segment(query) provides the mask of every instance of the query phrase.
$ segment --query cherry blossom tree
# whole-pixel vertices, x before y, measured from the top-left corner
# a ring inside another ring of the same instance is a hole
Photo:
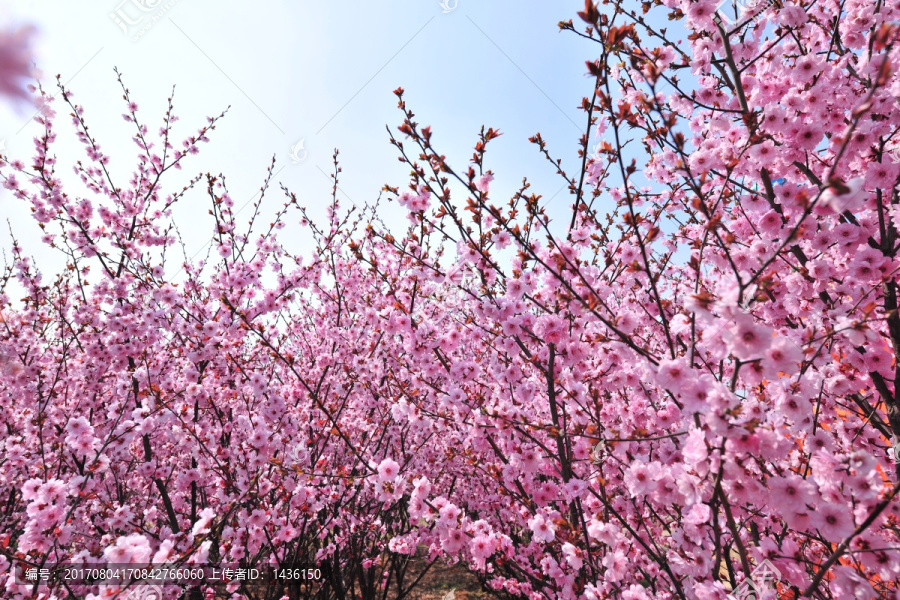
[[[286,187],[283,209],[264,220],[257,201],[249,225],[238,224],[223,176],[194,176],[182,190],[163,191],[163,175],[186,164],[223,115],[178,142],[171,100],[158,136],[152,138],[124,84],[125,120],[134,127],[140,162],[127,184],[119,181],[68,89],[60,90],[88,160],[74,164],[86,193],[65,190],[52,151],[55,113],[45,109],[33,164],[6,161],[0,176],[17,201],[29,202],[49,244],[67,255],[68,269],[49,283],[17,246],[5,276],[27,289],[20,305],[1,295],[3,358],[0,380],[5,438],[0,473],[4,538],[0,539],[0,582],[9,598],[113,598],[123,586],[24,583],[14,569],[60,563],[291,566],[321,568],[323,580],[262,588],[236,582],[226,588],[235,597],[402,598],[414,584],[409,560],[463,562],[496,596],[512,598],[723,599],[727,597],[840,598],[895,598],[900,578],[900,366],[900,316],[897,305],[900,93],[898,5],[857,1],[777,3],[727,20],[711,2],[587,2],[579,20],[558,24],[595,52],[577,168],[569,173],[551,149],[556,139],[536,134],[530,141],[567,183],[573,201],[570,219],[556,224],[526,179],[509,200],[498,200],[486,149],[501,133],[485,126],[465,168],[439,153],[438,134],[417,122],[401,88],[396,91],[403,121],[389,139],[411,170],[408,187],[385,185],[383,195],[408,209],[409,225],[402,233],[381,223],[377,204],[347,211],[337,202],[338,160],[327,221],[317,225]],[[173,204],[199,192],[208,198],[214,227],[210,256],[173,264],[179,233],[170,213]],[[312,257],[293,256],[279,243],[279,232],[296,218],[317,244]],[[666,16],[688,32],[681,40],[659,25]],[[271,167],[261,193],[271,193]]]
[[[506,206],[492,203],[483,152],[496,131],[483,132],[468,172],[455,172],[408,110],[400,132],[412,140],[414,152],[394,140],[413,169],[412,191],[398,195],[415,222],[406,239],[390,245],[437,270],[426,251],[432,235],[458,243],[458,258],[447,276],[466,293],[455,329],[433,353],[447,373],[425,384],[439,392],[431,405],[418,401],[411,414],[440,414],[443,401],[454,407],[447,424],[485,481],[461,503],[448,494],[435,497],[433,546],[467,559],[489,587],[527,597],[720,598],[750,582],[765,560],[780,570],[779,589],[790,597],[893,597],[897,592],[900,397],[897,393],[896,214],[897,151],[896,7],[879,4],[798,4],[772,8],[727,25],[710,3],[666,3],[670,17],[689,28],[688,49],[643,15],[657,7],[604,3],[607,13],[588,2],[581,14],[585,31],[566,21],[559,26],[598,44],[600,56],[587,64],[597,88],[583,103],[590,125],[581,142],[582,169],[567,176],[540,134],[531,139],[568,183],[576,202],[565,237],[554,236],[539,198],[524,185]],[[449,177],[467,186],[471,195],[462,212],[450,200]],[[441,203],[435,212],[424,210],[429,198]],[[511,263],[502,259],[505,245],[512,245]],[[428,368],[410,364],[410,378]],[[600,138],[591,157],[590,132]]]
[[[390,459],[395,447],[415,451],[405,427],[389,425],[389,404],[372,399],[393,394],[382,380],[358,380],[352,361],[362,364],[379,345],[375,329],[357,333],[343,294],[319,283],[324,276],[339,284],[348,268],[325,251],[354,232],[338,215],[336,200],[329,234],[313,229],[323,255],[308,264],[284,252],[275,235],[296,202],[292,195],[271,223],[252,238],[239,230],[223,176],[196,176],[177,193],[163,193],[160,181],[169,170],[178,170],[215,127],[222,114],[180,142],[174,138],[172,99],[156,142],[138,118],[138,107],[123,84],[127,120],[134,128],[140,164],[127,183],[118,183],[109,157],[88,131],[83,110],[62,85],[58,86],[88,160],[74,166],[89,195],[68,195],[56,171],[53,96],[42,92],[45,109],[36,119],[46,128],[31,167],[12,160],[3,182],[18,200],[29,202],[45,235],[43,241],[67,255],[68,267],[49,287],[16,241],[4,282],[14,278],[29,294],[16,309],[3,294],[3,404],[17,408],[4,415],[3,483],[5,503],[3,570],[8,597],[69,593],[73,597],[105,598],[128,590],[111,582],[99,588],[76,583],[57,588],[13,577],[12,566],[76,565],[237,565],[267,568],[320,568],[326,583],[294,581],[290,597],[371,597],[384,584],[406,592],[408,559],[387,552],[387,542],[413,528],[400,498],[409,486]],[[179,239],[170,218],[172,206],[195,188],[205,187],[215,224],[214,257],[181,264],[186,277],[179,283],[170,256]],[[262,597],[281,597],[281,589],[271,586]],[[385,352],[398,353],[395,342],[384,342]],[[230,594],[249,584],[238,582],[227,587]],[[259,213],[255,211],[247,230],[254,230]]]

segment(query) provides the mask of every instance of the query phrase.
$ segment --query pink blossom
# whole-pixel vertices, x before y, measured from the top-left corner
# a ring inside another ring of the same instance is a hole
[[[690,373],[684,360],[678,359],[661,361],[658,367],[657,378],[658,383],[665,388],[678,392],[691,381]]]
[[[477,190],[485,194],[489,192],[490,183],[494,180],[494,175],[490,172],[488,172],[481,176],[480,176],[476,182],[475,186]]]
[[[798,129],[795,138],[798,147],[807,151],[813,151],[822,139],[824,135],[823,129],[817,124],[802,124]]]
[[[578,570],[582,568],[584,562],[577,547],[570,543],[568,541],[562,545],[562,552],[566,559],[566,561],[573,569]]]
[[[545,543],[549,543],[553,541],[555,537],[556,527],[552,522],[539,513],[529,519],[528,524],[534,536],[535,540]]]
[[[852,516],[845,507],[838,506],[830,504],[822,504],[812,513],[815,525],[821,534],[828,540],[835,543],[843,541],[853,533],[855,526]]]
[[[773,338],[766,327],[756,324],[752,316],[740,313],[735,319],[736,325],[732,328],[729,343],[730,348],[737,358],[744,360],[760,357],[770,347]]]
[[[445,537],[443,537],[441,543],[443,548],[447,553],[452,555],[458,553],[465,545],[467,539],[464,532],[455,528],[448,531]]]
[[[796,61],[794,69],[796,78],[799,82],[806,83],[810,81],[814,77],[819,74],[821,68],[818,60],[816,56],[807,53]]]
[[[215,517],[215,511],[210,508],[205,508],[199,514],[200,518],[194,523],[191,534],[195,536],[207,533],[209,530],[209,525]]]
[[[699,525],[708,522],[711,515],[711,511],[708,505],[700,503],[693,505],[685,518],[686,522],[695,525]]]
[[[636,495],[646,495],[656,490],[658,481],[657,479],[660,473],[658,466],[653,463],[648,464],[636,463],[631,466],[626,475],[625,480],[626,484],[631,492]]]
[[[399,475],[399,464],[394,460],[386,458],[379,464],[377,469],[379,481],[392,481]]]
[[[439,515],[438,524],[445,527],[455,526],[457,523],[461,512],[459,508],[452,504],[448,504],[440,508]]]
[[[565,322],[556,315],[546,315],[539,318],[535,327],[535,333],[550,343],[558,344],[562,341],[565,334]]]
[[[628,562],[624,553],[620,549],[607,554],[601,561],[606,569],[606,578],[614,583],[620,581],[624,578],[626,571]]]
[[[496,547],[496,540],[491,535],[480,535],[474,537],[470,543],[471,552],[479,569],[484,569],[486,559],[490,557],[495,551]]]
[[[509,233],[505,231],[502,231],[497,233],[494,237],[494,241],[500,249],[507,247],[510,244],[512,239]]]
[[[146,537],[140,534],[131,534],[131,535],[118,538],[115,545],[107,548],[104,552],[104,555],[110,564],[134,564],[139,566],[148,564],[152,552]]]
[[[788,375],[793,375],[798,369],[803,357],[801,348],[795,343],[784,337],[776,337],[769,348],[765,352],[763,362],[765,372],[768,377],[774,377],[781,373]]]
[[[702,464],[706,459],[708,455],[703,432],[693,427],[689,432],[685,443],[683,447],[682,452],[686,464],[696,467]]]

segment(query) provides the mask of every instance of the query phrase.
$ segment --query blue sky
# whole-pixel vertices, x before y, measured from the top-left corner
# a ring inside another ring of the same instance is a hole
[[[322,214],[329,197],[332,149],[341,149],[343,200],[358,203],[374,200],[383,184],[406,185],[408,173],[387,141],[386,124],[396,126],[401,119],[392,90],[401,85],[420,123],[432,125],[437,146],[457,168],[464,169],[482,123],[505,133],[492,143],[486,164],[497,176],[491,190],[498,199],[508,198],[526,175],[558,221],[567,222],[571,200],[560,179],[527,139],[539,130],[570,173],[576,169],[578,140],[586,115],[576,108],[593,83],[585,74],[584,61],[595,56],[591,43],[557,29],[557,21],[574,18],[583,1],[491,0],[446,0],[447,13],[437,0],[366,2],[159,0],[96,0],[74,3],[63,0],[5,0],[6,21],[32,22],[38,27],[37,60],[47,87],[58,72],[84,108],[91,131],[112,158],[112,171],[118,185],[126,185],[136,155],[113,68],[118,66],[152,133],[157,128],[174,84],[178,139],[193,133],[212,115],[231,105],[228,115],[196,157],[164,182],[163,190],[176,191],[197,172],[225,173],[235,205],[242,207],[258,189],[273,154],[278,160],[276,181],[284,182],[314,214]],[[32,111],[1,106],[0,133],[11,156],[28,158],[39,126],[28,121]],[[198,191],[176,213],[190,253],[201,250],[212,232],[206,199]],[[0,190],[0,209],[26,248],[49,268],[55,263],[53,254],[41,249],[26,207],[13,203],[6,190]],[[58,156],[64,166],[82,157],[60,105]],[[404,227],[403,209],[389,204],[384,211],[388,224]],[[283,233],[296,248],[308,247],[300,228],[288,227]],[[301,139],[305,149],[304,160],[294,164],[289,151]],[[265,205],[273,209],[282,202],[276,185]],[[9,235],[3,228],[0,245],[9,248]]]

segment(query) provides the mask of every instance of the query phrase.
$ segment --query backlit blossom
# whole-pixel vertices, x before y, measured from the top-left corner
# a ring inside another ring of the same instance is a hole
[[[481,192],[485,194],[489,192],[490,183],[494,180],[494,176],[492,173],[488,172],[478,178],[475,185],[476,189]]]
[[[23,26],[16,29],[0,31],[0,94],[18,99],[27,99],[28,95],[24,87],[23,81],[32,75],[32,61],[30,45],[35,31],[33,27]]]

